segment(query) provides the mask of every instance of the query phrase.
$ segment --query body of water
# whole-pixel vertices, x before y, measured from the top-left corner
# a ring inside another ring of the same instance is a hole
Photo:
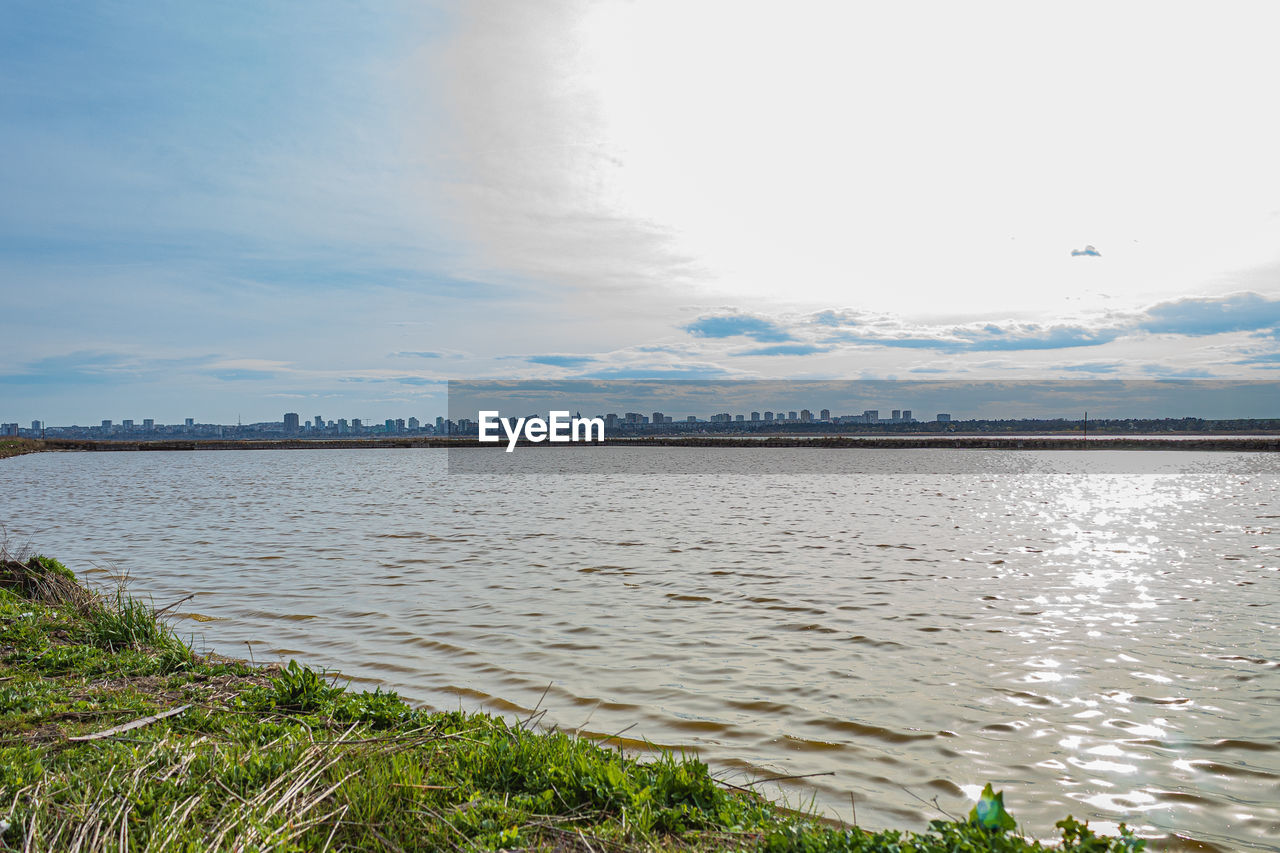
[[[359,686],[382,685],[424,705],[527,715],[541,702],[546,724],[693,750],[735,785],[775,776],[806,776],[765,790],[849,819],[851,794],[862,826],[922,827],[941,810],[962,815],[983,783],[992,782],[1023,826],[1044,837],[1067,812],[1106,828],[1124,819],[1164,847],[1276,850],[1280,834],[1280,457],[1232,453],[761,449],[690,450],[655,447],[559,451],[635,454],[637,471],[662,454],[694,453],[701,462],[682,475],[470,476],[446,474],[447,451],[419,449],[38,454],[0,462],[0,513],[11,548],[28,544],[82,571],[92,567],[131,574],[133,590],[163,605],[194,593],[177,625],[201,647],[259,661],[294,657],[340,670]],[[805,454],[805,476],[788,476],[789,454]]]

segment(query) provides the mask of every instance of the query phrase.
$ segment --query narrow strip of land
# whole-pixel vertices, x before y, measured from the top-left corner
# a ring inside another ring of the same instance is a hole
[[[46,450],[45,441],[22,438],[7,438],[0,438],[0,459]]]
[[[985,450],[1112,451],[1127,450],[1261,452],[1280,452],[1280,437],[1233,437],[1221,435],[1166,437],[1101,436],[1085,439],[1078,435],[1022,436],[974,435],[891,437],[873,436],[763,436],[756,438],[710,436],[609,438],[605,443],[552,443],[520,441],[516,446],[551,450],[587,447],[805,448],[910,450],[914,449]],[[0,446],[0,458],[42,451],[122,452],[135,451],[268,450],[317,450],[336,449],[483,448],[505,451],[506,444],[480,443],[473,438],[403,437],[395,438],[226,440],[212,439],[137,441],[106,441],[71,439],[6,439]]]

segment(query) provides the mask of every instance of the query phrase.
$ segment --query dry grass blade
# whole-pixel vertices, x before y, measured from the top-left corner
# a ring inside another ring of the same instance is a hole
[[[247,802],[237,797],[240,805],[227,810],[219,824],[212,829],[212,847],[220,849],[226,846],[236,849],[263,849],[295,839],[327,818],[323,815],[310,819],[304,819],[354,775],[354,771],[319,790],[309,791],[323,775],[343,759],[344,755],[318,745],[311,745],[304,750],[293,767],[279,775],[252,799]],[[266,830],[266,825],[277,823],[274,829]]]
[[[142,727],[166,718],[172,717],[189,709],[191,705],[187,704],[179,707],[113,727],[108,729],[86,735],[71,737],[69,741],[90,741],[104,738]]]
[[[373,826],[368,826],[368,831],[373,834],[386,849],[394,851],[398,853],[405,853],[404,848],[397,845],[392,842],[379,832]]]
[[[13,589],[32,601],[53,606],[69,606],[78,613],[85,613],[101,607],[99,596],[76,581],[74,577],[44,569],[35,556],[24,563],[9,558],[6,550],[0,556],[0,585]]]

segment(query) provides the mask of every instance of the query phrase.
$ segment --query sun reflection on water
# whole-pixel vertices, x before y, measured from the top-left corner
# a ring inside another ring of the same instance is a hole
[[[1160,610],[1191,599],[1177,591],[1216,583],[1206,569],[1187,565],[1188,549],[1167,542],[1170,519],[1182,517],[1186,506],[1203,503],[1207,492],[1188,487],[1183,477],[1131,476],[1062,478],[1049,501],[1023,502],[1023,511],[1042,523],[1048,547],[1037,594],[1027,600],[1040,608],[1014,632],[1039,651],[1019,662],[1023,674],[1015,680],[1044,692],[1066,688],[1075,693],[1053,704],[1079,708],[1058,723],[1057,754],[1036,764],[1056,773],[1065,796],[1106,814],[1124,815],[1132,826],[1140,813],[1150,833],[1177,828],[1173,803],[1185,808],[1199,799],[1195,791],[1221,765],[1209,758],[1187,758],[1203,750],[1203,744],[1181,734],[1209,704],[1197,701],[1192,694],[1216,692],[1216,686],[1167,667],[1182,669],[1179,658],[1196,648],[1183,627],[1173,628]],[[1175,695],[1151,696],[1146,685],[1174,686]],[[1209,623],[1215,618],[1211,612],[1197,612],[1195,618]],[[1043,705],[1032,698],[1016,703],[1029,708]],[[1175,585],[1165,579],[1175,568],[1181,576]],[[1170,773],[1183,785],[1169,791]],[[1176,711],[1177,718],[1155,712]]]

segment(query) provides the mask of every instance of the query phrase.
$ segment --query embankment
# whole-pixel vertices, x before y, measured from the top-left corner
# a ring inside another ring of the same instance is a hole
[[[1185,436],[1180,438],[1140,437],[1114,437],[1083,439],[1078,436],[1011,437],[970,435],[935,437],[815,436],[733,437],[729,436],[645,437],[611,437],[601,446],[614,447],[809,448],[838,449],[897,449],[1100,451],[1136,450],[1252,452],[1280,452],[1280,437]],[[6,439],[0,446],[0,457],[40,451],[81,451],[94,452],[236,450],[414,448],[473,448],[505,449],[505,442],[480,444],[475,439],[416,437],[240,440],[236,439],[170,439],[150,441],[104,441],[85,439]],[[532,443],[522,440],[517,446],[551,450],[581,447],[583,443]]]
[[[31,453],[38,452],[48,449],[43,441],[33,439],[4,437],[0,439],[0,459]]]

